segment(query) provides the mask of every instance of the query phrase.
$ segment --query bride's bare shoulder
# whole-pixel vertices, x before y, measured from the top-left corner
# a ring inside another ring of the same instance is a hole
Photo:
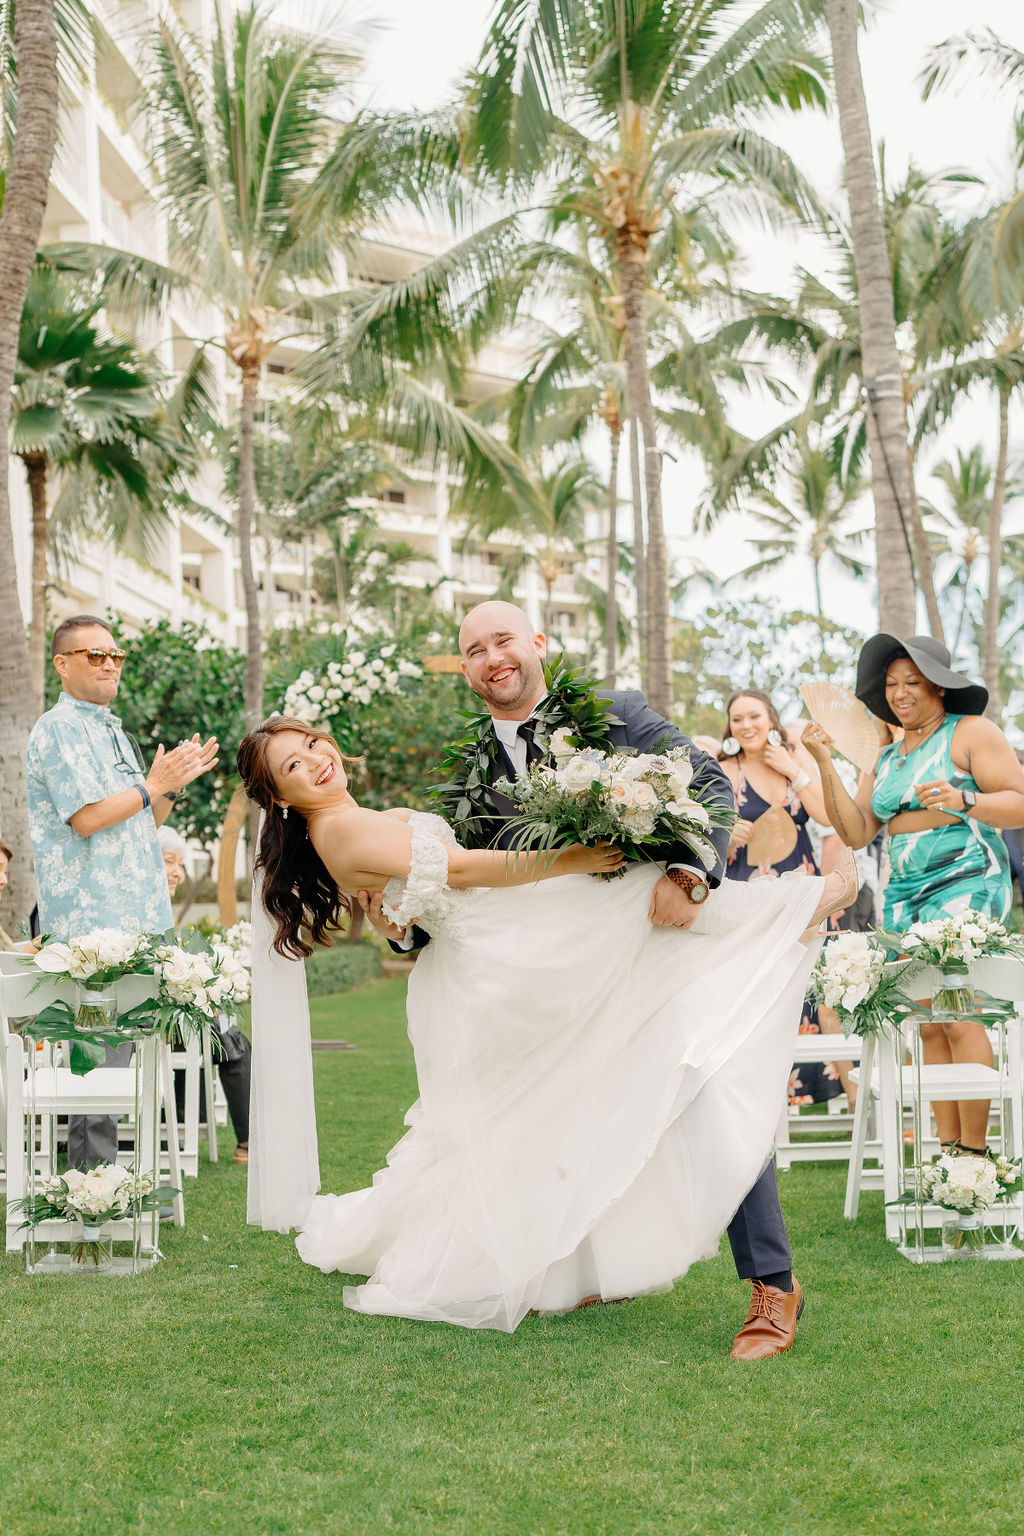
[[[408,822],[413,813],[411,809],[406,807],[394,807],[386,810],[383,814],[404,822]]]
[[[350,807],[321,815],[310,827],[310,837],[314,847],[332,875],[344,889],[354,889],[365,883],[368,875],[404,874],[408,873],[410,833],[400,820],[386,813],[359,807]]]

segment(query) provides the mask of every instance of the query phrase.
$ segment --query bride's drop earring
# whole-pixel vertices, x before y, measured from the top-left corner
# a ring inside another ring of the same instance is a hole
[[[289,809],[287,806],[283,806],[281,809],[282,820],[283,819],[287,820],[289,813]]]
[[[722,741],[722,750],[724,754],[731,757],[737,755],[741,749],[740,744],[737,738],[731,734]]]

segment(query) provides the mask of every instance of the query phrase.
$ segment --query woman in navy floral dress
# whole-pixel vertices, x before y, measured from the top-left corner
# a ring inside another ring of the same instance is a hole
[[[733,830],[725,878],[741,881],[779,875],[796,869],[819,875],[808,830],[809,819],[828,825],[819,776],[811,756],[801,744],[788,745],[778,713],[768,694],[754,688],[733,696],[727,704],[727,729],[720,757],[733,785],[740,821]],[[755,821],[772,807],[784,807],[796,826],[796,841],[792,851],[772,864],[751,864],[746,847]],[[838,1072],[832,1063],[806,1063],[794,1068],[789,1085],[790,1103],[800,1105],[826,1101],[843,1092]],[[819,1010],[805,1003],[798,1032],[805,1034],[822,1033]]]

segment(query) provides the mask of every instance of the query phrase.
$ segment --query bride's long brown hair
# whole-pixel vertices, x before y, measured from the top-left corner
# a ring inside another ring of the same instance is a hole
[[[309,838],[305,818],[294,809],[287,817],[276,802],[277,790],[268,762],[268,746],[275,735],[290,730],[337,745],[330,734],[293,717],[277,716],[266,720],[247,734],[238,748],[237,767],[247,794],[265,813],[254,867],[263,872],[263,904],[278,927],[272,947],[285,958],[304,958],[312,954],[314,946],[329,944],[328,934],[341,928],[341,916],[351,911],[347,897],[341,893]]]

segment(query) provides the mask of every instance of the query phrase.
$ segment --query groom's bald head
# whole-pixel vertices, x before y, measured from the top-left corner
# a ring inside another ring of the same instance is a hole
[[[465,617],[459,631],[459,643],[463,671],[471,688],[483,699],[492,714],[498,718],[525,718],[544,692],[545,685],[541,661],[546,649],[546,636],[535,631],[524,610],[509,602],[494,600],[478,604]]]

